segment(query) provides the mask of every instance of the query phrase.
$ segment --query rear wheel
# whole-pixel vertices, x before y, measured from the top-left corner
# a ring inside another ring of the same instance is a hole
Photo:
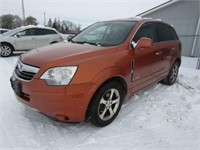
[[[96,93],[92,99],[91,103],[89,107],[88,113],[90,122],[94,125],[97,126],[102,127],[107,125],[111,123],[117,116],[121,108],[122,103],[124,98],[124,92],[121,86],[116,82],[111,82],[104,84]]]
[[[13,48],[11,45],[4,43],[2,45],[1,43],[0,49],[0,53],[2,57],[8,57],[12,55],[14,49]]]
[[[167,85],[173,85],[175,82],[178,76],[179,67],[179,63],[177,62],[175,62],[172,67],[166,79],[162,80],[161,82]]]

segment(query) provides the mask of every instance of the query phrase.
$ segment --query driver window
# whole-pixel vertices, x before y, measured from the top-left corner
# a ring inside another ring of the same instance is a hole
[[[27,29],[25,30],[24,30],[18,33],[20,36],[31,36],[35,34],[34,32],[35,31],[31,29]]]
[[[143,24],[140,28],[135,35],[133,39],[134,43],[137,43],[140,38],[143,37],[147,37],[152,39],[153,43],[157,42],[156,41],[156,37],[154,25],[153,23],[145,23],[147,24]]]

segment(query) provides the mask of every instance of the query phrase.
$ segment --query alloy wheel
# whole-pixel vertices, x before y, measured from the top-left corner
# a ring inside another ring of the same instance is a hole
[[[172,83],[176,80],[178,73],[178,66],[176,65],[174,65],[172,69],[172,70],[171,74],[170,79]]]
[[[12,53],[12,49],[8,46],[6,45],[2,45],[0,51],[1,49],[1,56],[5,56],[5,57],[10,55]]]
[[[99,118],[104,121],[106,121],[113,117],[117,111],[120,103],[120,95],[118,90],[113,88],[111,89],[110,89],[105,93],[101,99],[99,104],[98,109]]]

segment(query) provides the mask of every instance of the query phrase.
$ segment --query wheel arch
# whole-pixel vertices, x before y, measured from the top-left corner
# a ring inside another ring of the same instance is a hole
[[[13,45],[11,43],[7,42],[0,42],[0,45],[5,44],[6,44],[11,46],[13,51],[15,51],[15,49]]]
[[[128,90],[128,85],[126,81],[123,77],[119,76],[114,76],[109,78],[108,78],[101,83],[97,88],[91,97],[91,98],[86,108],[87,108],[85,114],[85,119],[88,119],[89,117],[89,109],[92,103],[93,98],[100,88],[106,84],[110,82],[116,82],[120,84],[121,85],[124,92],[124,97],[126,97]]]
[[[179,68],[181,64],[181,58],[177,58],[174,63],[177,62],[179,63]]]
[[[49,44],[52,44],[59,43],[57,42],[59,41],[54,41]]]

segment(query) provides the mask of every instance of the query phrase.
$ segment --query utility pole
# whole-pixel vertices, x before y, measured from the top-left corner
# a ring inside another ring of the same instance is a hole
[[[44,11],[44,26],[46,26],[46,15]]]
[[[23,21],[23,25],[25,25],[25,13],[24,0],[22,0],[22,11]]]

